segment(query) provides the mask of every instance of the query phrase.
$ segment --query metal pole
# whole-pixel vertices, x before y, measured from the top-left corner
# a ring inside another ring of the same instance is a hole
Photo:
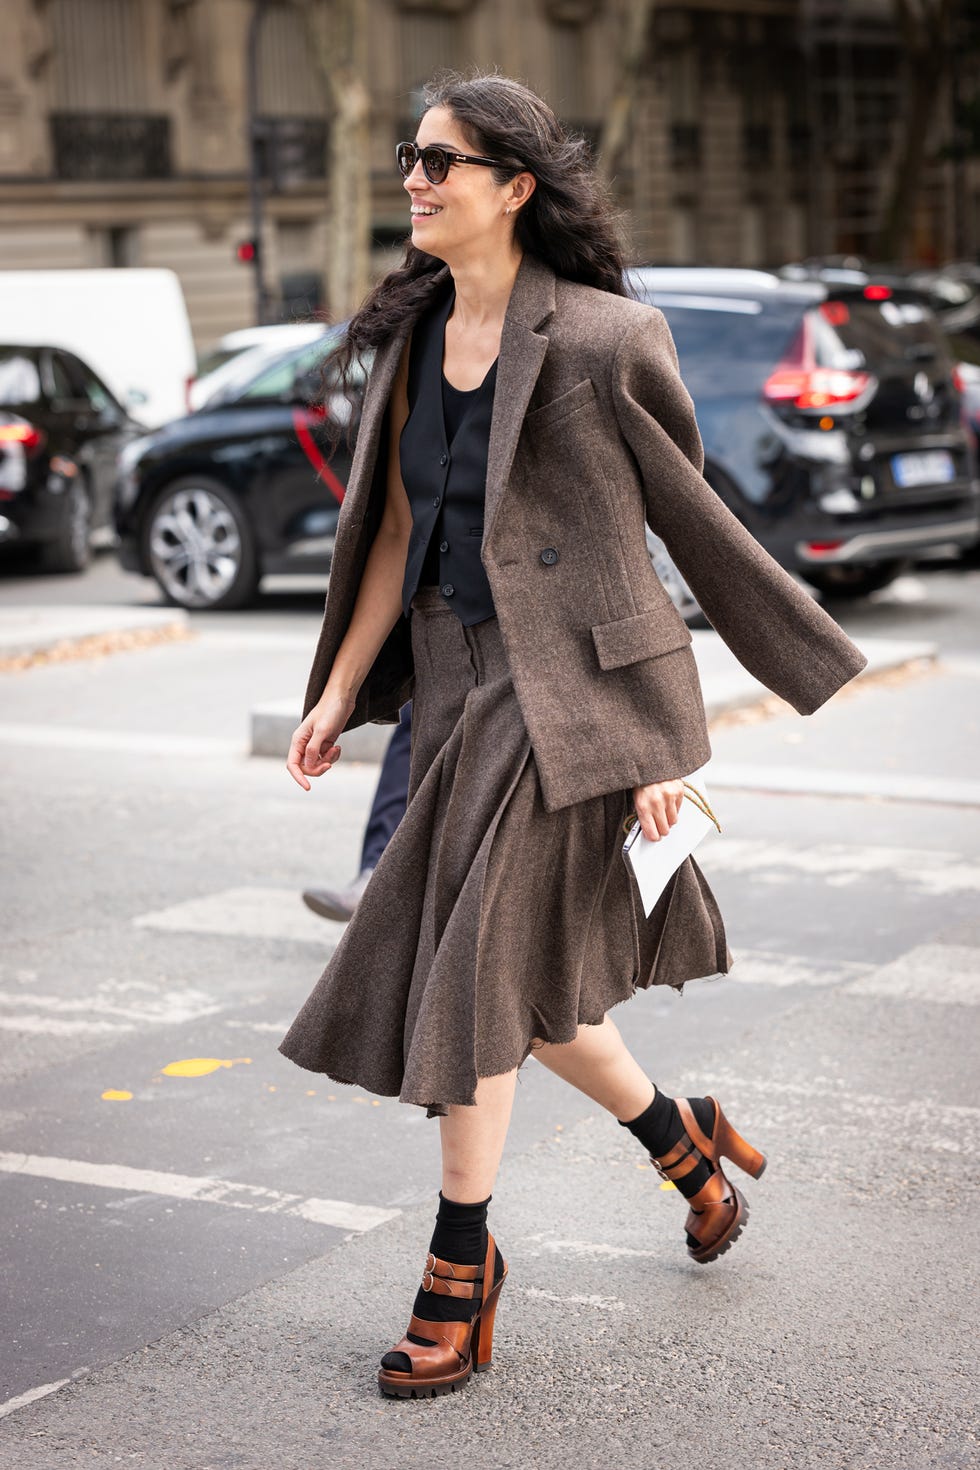
[[[253,263],[256,324],[266,325],[268,319],[269,299],[265,283],[262,243],[263,215],[263,185],[258,117],[258,49],[263,19],[269,0],[254,0],[248,33],[246,94],[251,236],[255,244],[255,257]]]

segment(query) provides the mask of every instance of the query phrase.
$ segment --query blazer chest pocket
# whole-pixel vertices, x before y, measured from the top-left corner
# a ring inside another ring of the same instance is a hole
[[[525,424],[535,430],[554,424],[596,399],[596,391],[591,378],[586,378],[562,394],[528,413],[525,418]]]
[[[591,631],[600,667],[605,670],[623,666],[680,649],[692,643],[692,634],[671,604],[671,606],[592,626]]]

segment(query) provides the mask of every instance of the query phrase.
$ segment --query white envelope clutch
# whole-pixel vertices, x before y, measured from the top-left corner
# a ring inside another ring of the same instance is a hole
[[[653,842],[643,836],[636,816],[622,848],[624,859],[635,875],[646,916],[650,914],[672,875],[712,828],[721,829],[709,805],[707,789],[704,782],[705,765],[685,780],[685,792],[678,817],[668,834]]]

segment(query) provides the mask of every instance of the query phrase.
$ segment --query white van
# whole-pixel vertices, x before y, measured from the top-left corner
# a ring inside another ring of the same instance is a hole
[[[186,306],[178,276],[169,269],[118,268],[64,270],[0,271],[0,344],[61,347],[73,351],[103,379],[134,418],[151,429],[188,412],[188,391],[196,370],[196,357]]]

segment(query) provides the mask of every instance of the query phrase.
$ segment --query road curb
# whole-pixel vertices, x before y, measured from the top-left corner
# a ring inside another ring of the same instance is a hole
[[[757,705],[773,697],[771,691],[743,668],[716,632],[695,630],[692,645],[698,667],[709,722],[729,712]],[[250,714],[250,755],[286,759],[293,733],[301,718],[300,700],[287,698],[255,705]],[[933,642],[868,638],[859,645],[869,660],[865,669],[857,677],[857,681],[921,662],[934,663],[938,656],[938,645]],[[342,734],[340,742],[345,759],[364,762],[381,762],[395,727],[393,724],[368,724]]]
[[[6,607],[0,610],[0,668],[6,665],[24,667],[35,661],[46,661],[59,656],[86,656],[149,643],[189,637],[190,621],[187,612],[178,608],[133,608],[96,605]]]

